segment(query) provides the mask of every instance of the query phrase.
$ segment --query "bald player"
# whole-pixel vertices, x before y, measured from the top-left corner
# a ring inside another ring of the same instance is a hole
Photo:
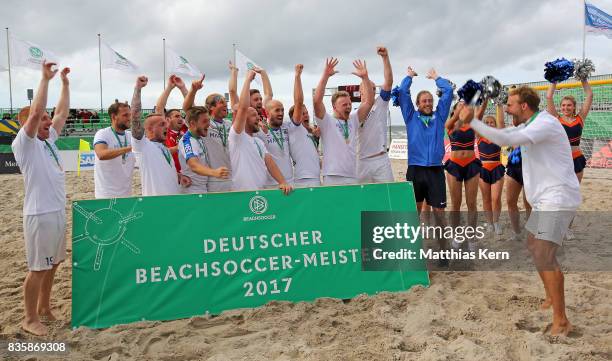
[[[132,111],[131,130],[133,152],[140,154],[140,170],[143,196],[170,195],[179,193],[178,175],[172,159],[170,151],[164,144],[166,138],[167,124],[165,117],[161,114],[157,113],[149,114],[145,120],[144,128],[141,119],[141,89],[147,85],[148,81],[147,77],[141,75],[137,79],[132,101]]]
[[[283,122],[284,118],[284,107],[281,101],[271,99],[265,104],[266,113],[269,117],[266,121],[262,122],[260,131],[254,134],[263,141],[269,154],[271,155],[274,161],[279,168],[285,180],[289,184],[293,184],[293,162],[290,152],[290,147],[289,126]],[[278,182],[269,174],[265,187],[267,189],[278,188]]]
[[[292,188],[286,181],[271,155],[267,151],[262,140],[252,135],[259,130],[259,115],[255,108],[249,106],[250,100],[248,96],[251,83],[256,75],[256,70],[250,70],[244,83],[236,115],[229,134],[230,156],[233,170],[232,174],[234,190],[254,190],[263,189],[269,174],[278,182],[280,189],[288,195]]]
[[[20,325],[24,330],[35,335],[43,336],[48,333],[47,327],[41,322],[41,318],[48,320],[56,320],[51,311],[50,300],[55,273],[59,265],[66,257],[66,247],[65,234],[66,222],[65,205],[66,201],[64,168],[55,141],[59,138],[69,112],[69,82],[67,76],[71,69],[65,67],[60,74],[63,85],[53,120],[46,111],[47,96],[49,81],[58,73],[53,68],[56,64],[43,61],[42,78],[31,106],[23,108],[18,116],[21,127],[11,145],[16,161],[24,178],[23,228],[28,271],[23,285],[25,318]]]

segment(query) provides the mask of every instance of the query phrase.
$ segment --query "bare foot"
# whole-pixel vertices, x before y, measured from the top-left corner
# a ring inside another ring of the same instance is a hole
[[[46,336],[48,331],[46,326],[42,324],[39,320],[31,322],[27,322],[24,320],[21,324],[22,329],[27,332],[38,336]]]
[[[541,304],[540,309],[543,310],[549,309],[552,305],[552,301],[551,299],[547,299]]]
[[[53,314],[51,311],[52,310],[48,308],[46,309],[39,309],[37,312],[39,317],[44,320],[49,321],[56,321],[57,319]]]
[[[550,332],[551,336],[568,336],[572,329],[572,326],[569,321],[566,320],[565,322],[558,324],[553,323],[551,327]]]

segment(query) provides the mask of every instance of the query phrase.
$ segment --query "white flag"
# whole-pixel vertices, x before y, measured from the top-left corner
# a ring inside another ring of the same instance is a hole
[[[36,44],[18,39],[11,35],[10,38],[10,60],[12,66],[21,66],[28,67],[33,69],[40,70],[42,65],[43,61],[58,63],[58,57],[53,53],[40,47]]]
[[[102,68],[108,69],[109,68],[120,70],[133,73],[138,72],[138,66],[133,63],[122,55],[117,52],[104,42],[101,42],[101,62]]]
[[[242,53],[236,49],[235,52],[235,59],[236,63],[235,66],[243,73],[241,74],[246,74],[247,71],[254,68],[255,67],[262,68],[249,58],[247,57]],[[261,88],[262,84],[260,77],[255,76],[255,81]]]
[[[184,57],[175,52],[172,48],[166,47],[166,61],[167,71],[172,74],[182,74],[186,75],[190,77],[198,78],[202,76],[202,72],[194,65],[192,64]]]

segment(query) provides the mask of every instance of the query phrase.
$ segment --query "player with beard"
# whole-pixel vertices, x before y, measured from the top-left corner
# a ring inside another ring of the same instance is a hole
[[[294,162],[294,181],[295,187],[315,187],[321,185],[320,178],[320,159],[318,151],[318,144],[315,138],[314,132],[309,125],[309,114],[307,109],[304,105],[304,98],[301,77],[303,65],[298,63],[295,67],[294,94],[294,105],[290,108],[288,113],[291,121],[288,123],[290,147],[290,154]]]
[[[555,117],[545,111],[539,111],[540,98],[532,88],[522,86],[509,92],[506,110],[513,118],[514,128],[495,129],[473,118],[473,109],[466,107],[460,112],[460,119],[467,123],[471,123],[471,127],[482,136],[499,145],[521,146],[524,187],[527,200],[533,208],[525,227],[528,232],[527,247],[531,254],[545,288],[546,300],[543,306],[552,304],[553,312],[553,321],[550,331],[552,335],[566,335],[573,329],[565,314],[564,277],[556,257],[557,251],[581,202],[580,185],[574,171],[571,146],[563,126]]]
[[[362,101],[357,111],[352,113],[352,103],[349,93],[342,91],[335,93],[332,98],[333,115],[328,114],[323,103],[325,88],[330,77],[337,73],[335,67],[338,63],[337,58],[326,59],[326,65],[320,81],[315,91],[313,99],[315,119],[321,128],[321,140],[323,144],[323,185],[344,185],[357,183],[356,160],[356,140],[358,128],[367,118],[374,101],[374,90],[369,86],[363,86]],[[353,63],[355,70],[352,74],[361,78],[363,84],[370,84],[366,63],[356,59]]]
[[[69,82],[68,78],[69,68],[64,68],[61,72],[62,88],[59,101],[52,119],[46,111],[46,107],[49,82],[58,71],[52,68],[56,65],[43,60],[42,77],[31,107],[25,107],[19,112],[18,119],[21,127],[11,145],[17,163],[24,178],[23,228],[28,271],[23,284],[25,318],[21,324],[22,329],[37,336],[46,336],[49,330],[40,320],[52,321],[56,319],[51,311],[50,300],[54,277],[59,265],[66,257],[66,240],[65,236],[66,222],[65,206],[66,202],[65,183],[65,176],[59,151],[55,143],[62,131],[69,113]]]
[[[174,109],[164,110],[169,96],[174,88],[178,88],[184,97],[186,97],[188,92],[182,79],[175,75],[171,75],[168,80],[166,87],[158,99],[155,108],[155,112],[159,114],[164,114],[165,119],[168,126],[166,134],[165,144],[171,152],[177,172],[181,171],[180,163],[178,157],[178,141],[187,130],[180,109]]]
[[[293,184],[293,162],[290,152],[290,147],[289,126],[283,123],[284,115],[284,107],[281,101],[270,99],[265,106],[266,112],[270,118],[262,122],[259,132],[255,133],[255,136],[261,139],[264,143],[268,152],[272,157],[274,161],[279,168],[285,180],[289,184]],[[266,183],[265,188],[269,189],[278,188],[278,183],[269,175]]]
[[[389,101],[391,97],[391,90],[393,82],[393,75],[387,49],[384,47],[377,47],[377,54],[383,59],[384,73],[384,82],[381,88],[380,95],[376,99],[366,121],[358,128],[357,145],[358,152],[357,171],[359,183],[374,183],[393,182],[394,179],[390,160],[387,153],[386,131],[389,108]],[[371,82],[370,87],[374,88],[376,86]]]
[[[141,119],[141,89],[147,85],[148,81],[147,77],[141,75],[137,80],[132,102],[131,141],[134,153],[140,154],[140,169],[143,196],[167,195],[178,194],[179,190],[177,179],[177,172],[173,163],[170,151],[164,144],[166,137],[167,124],[164,116],[161,114],[154,113],[147,116],[144,122],[144,129]]]
[[[244,83],[237,111],[231,128],[229,137],[230,157],[232,165],[232,179],[235,190],[254,190],[263,189],[270,174],[278,184],[283,193],[288,194],[292,188],[285,180],[283,175],[271,156],[267,151],[264,141],[252,135],[259,131],[259,115],[255,108],[249,106],[250,101],[249,96],[250,85],[256,74],[257,70],[250,70]]]
[[[208,152],[209,167],[217,169],[222,167],[231,171],[231,163],[229,155],[229,146],[228,142],[231,125],[231,121],[227,119],[227,103],[223,95],[216,93],[212,93],[207,96],[205,100],[206,107],[209,111],[209,115],[212,120],[209,125],[206,134],[202,140]],[[208,177],[207,192],[227,192],[232,190],[232,183],[231,179],[224,179],[213,177]],[[193,106],[196,93],[203,87],[202,83],[204,76],[200,79],[193,82],[191,90],[185,98],[183,105],[183,110],[188,111]]]
[[[205,141],[210,125],[209,109],[201,106],[190,107],[187,113],[188,130],[179,142],[179,155],[183,168],[183,174],[189,176],[192,182],[191,186],[185,190],[188,193],[208,193],[209,178],[213,177],[221,179],[227,179],[229,175],[229,171],[227,167],[222,166],[214,169],[211,166],[211,155],[209,150]]]
[[[135,162],[135,158],[132,152],[131,143],[131,134],[129,130],[132,117],[130,106],[126,103],[115,102],[109,107],[108,112],[111,119],[111,126],[98,130],[94,137],[94,149],[95,155],[94,172],[95,198],[105,198],[128,197],[132,195],[132,178]]]
[[[452,98],[452,87],[449,81],[438,76],[437,72],[432,68],[428,73],[426,78],[434,80],[442,93],[435,111],[433,109],[433,95],[428,91],[423,90],[418,93],[416,99],[417,110],[412,103],[410,88],[413,78],[418,74],[409,66],[406,75],[399,87],[399,102],[403,118],[406,126],[408,143],[408,167],[405,178],[413,183],[418,212],[421,212],[424,200],[432,208],[436,225],[440,227],[445,225],[444,209],[446,205],[446,188],[444,171],[442,163],[444,152],[444,138],[445,122],[449,114]],[[446,239],[439,239],[440,249],[446,249]],[[448,260],[441,260],[439,265],[444,266],[448,265]]]

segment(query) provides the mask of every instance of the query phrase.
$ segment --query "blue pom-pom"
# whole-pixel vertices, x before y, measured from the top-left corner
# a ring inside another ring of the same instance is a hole
[[[574,63],[564,58],[563,58],[552,61],[545,63],[544,78],[552,83],[558,83],[564,81],[568,79],[573,75],[574,71]]]
[[[482,95],[482,85],[470,79],[457,91],[459,98],[463,100],[468,104],[472,103],[474,97],[478,95],[478,99],[476,100],[476,104],[480,104],[482,100],[480,95]]]
[[[391,90],[391,98],[393,106],[397,107],[400,106],[399,101],[399,93],[400,91],[399,86],[397,86]]]
[[[508,156],[508,160],[509,164],[517,164],[521,162],[521,151],[520,147],[518,147],[514,149],[513,150]]]

